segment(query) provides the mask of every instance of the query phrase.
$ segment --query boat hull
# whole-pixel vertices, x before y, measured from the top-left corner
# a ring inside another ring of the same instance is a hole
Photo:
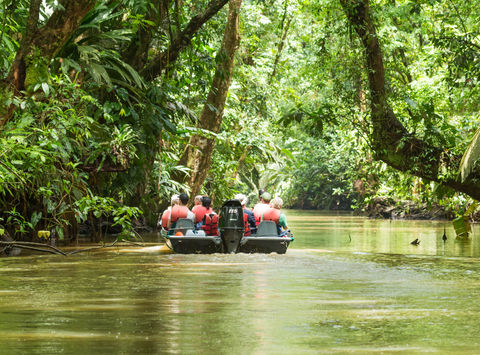
[[[174,252],[184,254],[204,254],[223,253],[224,248],[223,247],[222,239],[217,236],[166,236],[167,244],[170,243],[169,245]]]
[[[259,237],[251,236],[249,237],[243,237],[240,243],[239,252],[244,253],[272,253],[285,254],[291,241],[294,239],[290,237]]]
[[[186,254],[202,254],[225,253],[232,253],[232,250],[227,249],[224,245],[225,243],[220,236],[165,236],[168,245],[175,253]],[[235,253],[272,253],[285,254],[293,238],[289,237],[259,237],[251,236],[249,237],[242,237],[239,244],[239,247],[235,249]]]

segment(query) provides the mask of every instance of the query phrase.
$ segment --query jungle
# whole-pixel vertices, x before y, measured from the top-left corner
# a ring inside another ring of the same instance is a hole
[[[50,231],[66,244],[76,240],[82,228],[88,227],[97,242],[105,236],[101,226],[118,229],[123,237],[134,237],[138,228],[153,228],[173,193],[208,194],[216,207],[240,191],[254,200],[261,188],[283,197],[286,207],[300,209],[347,210],[376,217],[399,218],[452,218],[475,215],[475,202],[480,196],[480,170],[476,159],[480,156],[479,104],[480,44],[478,25],[480,6],[477,2],[440,0],[128,0],[0,0],[0,231],[17,240],[38,241],[40,231]]]

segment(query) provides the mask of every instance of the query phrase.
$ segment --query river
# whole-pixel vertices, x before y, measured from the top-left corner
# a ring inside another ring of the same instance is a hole
[[[336,214],[316,212],[286,211],[295,239],[285,255],[176,255],[168,252],[165,246],[149,246],[145,248],[119,247],[100,252],[66,257],[53,255],[33,255],[0,259],[0,353],[5,354],[198,354],[312,354],[379,353],[410,354],[414,353],[469,354],[479,353],[480,313],[480,247],[478,226],[469,240],[456,240],[450,222],[372,220],[343,213]],[[418,247],[409,243],[417,238],[421,241]],[[149,235],[150,241],[159,240],[157,235]],[[441,240],[445,228],[448,241]]]

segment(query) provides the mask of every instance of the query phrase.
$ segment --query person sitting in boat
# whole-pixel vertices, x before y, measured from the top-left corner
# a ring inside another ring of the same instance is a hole
[[[258,192],[258,196],[259,202],[253,207],[252,211],[256,209],[254,208],[258,205],[261,205],[262,203],[262,199],[261,197],[264,192],[267,192],[263,189],[259,189]]]
[[[219,217],[217,213],[210,207],[211,203],[211,199],[207,196],[203,196],[202,199],[202,207],[204,207],[202,213],[205,212],[201,220],[197,225],[200,229],[204,231],[207,236],[218,236],[218,221]]]
[[[171,203],[169,207],[163,212],[161,217],[158,223],[157,224],[158,227],[162,227],[164,230],[168,230],[168,220],[169,222],[171,208],[175,205],[178,205],[180,202],[179,196],[178,194],[174,194],[171,198]]]
[[[199,205],[195,205],[192,209],[192,211],[195,215],[195,228],[197,229],[201,229],[201,228],[204,223],[205,215],[215,213],[211,207],[211,199],[207,196],[201,196],[201,204]]]
[[[256,233],[257,226],[256,224],[254,215],[252,211],[246,208],[247,200],[248,202],[247,197],[243,194],[237,194],[234,198],[240,201],[241,204],[243,209],[244,215],[244,222],[245,228],[244,235],[247,236]]]
[[[277,226],[277,232],[279,236],[286,236],[288,229],[286,217],[280,210],[283,205],[283,201],[280,197],[276,197],[270,201],[270,207],[263,212],[261,219],[261,221],[265,221],[269,220],[275,222]]]
[[[197,195],[196,197],[195,195],[194,202],[194,207],[192,208],[192,212],[194,212],[194,208],[197,206],[202,204],[201,199],[202,199],[202,195]]]
[[[181,193],[179,196],[179,204],[173,205],[168,216],[168,220],[166,225],[167,229],[171,229],[175,228],[178,219],[183,218],[190,219],[193,223],[195,220],[195,216],[193,212],[189,210],[187,206],[189,198],[187,194]]]
[[[266,209],[267,210],[270,206],[269,206],[271,199],[271,194],[267,192],[263,192],[260,198],[260,203],[256,204],[254,207],[253,211],[257,227],[260,222],[262,215]]]

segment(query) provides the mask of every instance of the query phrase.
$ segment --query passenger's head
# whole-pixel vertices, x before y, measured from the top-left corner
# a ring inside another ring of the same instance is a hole
[[[211,199],[207,196],[203,196],[201,200],[202,206],[203,206],[208,209],[209,208],[210,208],[211,203]]]
[[[174,194],[171,198],[171,206],[178,205],[180,202],[179,196],[178,194]]]
[[[266,191],[263,189],[259,189],[258,194],[259,198],[261,198],[262,194]]]
[[[181,193],[180,195],[179,193],[179,198],[182,205],[187,205],[189,198],[187,194],[185,193]]]
[[[270,193],[266,192],[265,192],[261,195],[261,199],[262,199],[264,203],[268,203],[270,202],[272,198]]]
[[[200,205],[202,202],[202,196],[200,195],[196,195],[198,196],[195,196],[194,200],[194,204],[196,205]]]
[[[242,206],[245,206],[247,203],[247,197],[243,194],[236,194],[234,198],[234,199],[239,200]]]
[[[283,205],[283,201],[280,197],[276,197],[271,200],[270,205],[271,207],[277,209],[281,209]]]

